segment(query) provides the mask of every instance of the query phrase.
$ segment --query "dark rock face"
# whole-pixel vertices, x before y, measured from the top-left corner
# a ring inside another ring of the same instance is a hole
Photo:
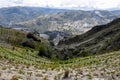
[[[45,31],[47,32],[43,32],[51,37],[48,39],[52,40],[56,38],[58,34],[63,37],[71,36],[70,35],[70,33],[57,31]]]

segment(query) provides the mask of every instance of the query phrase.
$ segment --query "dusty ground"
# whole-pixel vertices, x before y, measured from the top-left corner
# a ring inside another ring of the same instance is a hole
[[[94,67],[79,68],[73,69],[69,68],[66,70],[61,69],[57,69],[53,70],[49,68],[50,69],[36,69],[35,67],[31,66],[28,67],[28,66],[16,64],[12,65],[14,64],[9,63],[9,61],[0,61],[0,80],[120,80],[120,67],[112,67],[111,69],[110,65],[107,69],[107,66],[104,66],[102,65],[97,68],[93,66]],[[67,72],[68,70],[68,77],[64,78],[65,72]]]
[[[17,51],[15,50],[3,48],[0,48],[0,80],[120,80],[120,51],[113,52],[100,55],[93,56],[81,58],[77,58],[65,61],[57,61],[52,61],[48,59],[38,57],[35,53],[31,53],[31,51],[27,51],[23,49],[18,49],[17,47]],[[28,65],[32,62],[34,64],[30,65]],[[24,64],[21,62],[25,62]],[[44,66],[43,64],[44,61]],[[48,67],[51,66],[53,67]],[[52,64],[53,63],[55,64]],[[47,64],[49,65],[46,65]]]

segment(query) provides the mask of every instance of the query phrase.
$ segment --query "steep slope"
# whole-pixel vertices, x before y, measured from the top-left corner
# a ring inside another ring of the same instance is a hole
[[[120,18],[119,18],[115,20],[114,20],[111,22],[105,25],[96,26],[92,28],[92,29],[85,33],[86,34],[76,36],[72,38],[65,39],[61,41],[60,42],[58,46],[58,50],[60,50],[60,54],[64,54],[70,57],[77,56],[85,56],[89,55],[98,54],[110,51],[119,50],[120,48]]]
[[[21,23],[14,24],[14,26],[19,27],[26,27],[32,29],[32,30],[35,29],[42,33],[44,33],[46,31],[57,31],[66,32],[74,34],[80,34],[85,32],[92,28],[93,26],[107,23],[114,19],[118,17],[118,16],[115,15],[108,11],[101,11],[97,10],[93,11],[89,11],[73,10],[75,11],[70,11],[55,13],[43,15],[38,17],[38,18],[31,20]]]
[[[14,22],[15,23],[26,21],[37,17],[41,15],[55,12],[60,12],[65,11],[67,10],[57,9],[51,9],[47,8],[35,7],[21,7],[17,6],[19,7],[14,7],[4,8],[0,8],[0,25],[6,26],[9,27],[13,27],[11,26]]]

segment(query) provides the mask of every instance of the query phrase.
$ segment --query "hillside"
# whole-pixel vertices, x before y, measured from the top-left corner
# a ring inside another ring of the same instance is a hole
[[[64,61],[58,60],[51,60],[44,58],[38,56],[36,51],[33,51],[26,49],[16,47],[13,51],[12,47],[11,49],[5,48],[0,46],[0,79],[3,80],[3,79],[6,80],[43,80],[80,80],[98,80],[102,79],[103,80],[111,80],[111,79],[115,80],[119,80],[120,78],[120,51],[113,52],[100,55],[96,55],[82,58],[76,58]]]
[[[97,54],[89,56],[82,57],[78,57],[82,54],[78,55],[77,51],[76,53],[77,57],[73,57],[73,58],[67,60],[60,60],[61,58],[66,59],[64,57],[65,55],[66,58],[66,54],[64,55],[64,53],[67,53],[70,54],[70,52],[65,52],[68,50],[70,51],[74,49],[78,50],[79,49],[83,47],[81,45],[80,47],[81,42],[83,46],[85,46],[86,42],[88,46],[89,44],[91,49],[92,47],[96,47],[100,42],[105,42],[105,40],[110,38],[111,36],[115,36],[110,40],[109,44],[111,43],[110,48],[109,48],[111,51],[115,50],[119,50],[120,29],[119,27],[120,23],[120,19],[117,19],[106,25],[101,26],[97,26],[93,28],[85,34],[76,36],[76,37],[61,41],[61,44],[59,44],[59,49],[64,48],[64,52],[63,54],[60,50],[60,52],[56,50],[57,54],[54,53],[50,51],[51,49],[50,50],[49,42],[41,38],[36,34],[30,33],[28,32],[15,30],[10,28],[6,28],[0,27],[0,80],[77,80],[82,80],[101,79],[108,80],[112,79],[115,80],[119,80],[120,78],[120,51],[116,51],[102,54]],[[26,46],[22,44],[25,42],[28,41]],[[35,47],[31,47],[31,43],[34,44]],[[91,43],[93,42],[97,42],[93,45]],[[61,57],[59,57],[60,55],[58,54],[62,53]],[[85,38],[86,41],[82,42]],[[77,45],[79,45],[80,46],[74,47]],[[71,46],[72,44],[72,49],[70,48]],[[84,47],[86,48],[88,49],[89,47],[88,47]],[[29,43],[28,39],[29,40],[31,41]],[[107,49],[108,48],[103,48],[103,49]],[[76,40],[73,42],[71,41]],[[91,40],[94,39],[94,41]],[[98,39],[100,38],[101,40]],[[100,51],[103,52],[102,50]]]
[[[120,18],[117,18],[116,14],[119,15],[116,11],[114,16],[113,12],[94,10],[96,11],[78,11],[54,9],[29,7],[12,7],[10,8],[0,8],[0,24],[6,26],[0,26],[0,80],[120,80]],[[21,30],[16,30],[16,28],[29,28],[31,31]],[[49,41],[40,37],[42,36],[49,39]],[[39,32],[42,33],[43,34],[39,34]],[[50,41],[54,41],[54,43]],[[10,27],[15,27],[13,28]]]
[[[120,49],[120,18],[116,19],[109,23],[105,25],[96,26],[94,27],[90,30],[84,34],[75,36],[75,37],[65,39],[59,42],[59,45],[57,46],[58,52],[59,50],[61,54],[62,52],[62,56],[63,54],[66,55],[67,57],[71,57],[75,56],[73,57],[77,56],[75,57],[82,56],[86,56],[96,54],[101,54],[105,52],[113,51],[118,50]]]
[[[21,27],[30,28],[31,30],[35,29],[39,31],[41,33],[43,33],[47,31],[58,31],[70,33],[74,35],[83,33],[87,31],[93,27],[93,26],[105,24],[118,17],[114,14],[108,11],[102,11],[98,10],[90,11],[74,10],[70,11],[60,12],[50,14],[46,14],[33,19],[33,20],[26,21],[22,23],[13,24],[13,26],[17,27]]]
[[[14,23],[23,22],[29,20],[30,20],[44,14],[52,13],[57,12],[62,12],[67,10],[59,9],[52,9],[48,8],[34,7],[22,7],[16,6],[16,7],[2,8],[0,8],[0,25],[8,27],[12,27],[13,22]]]
[[[38,52],[42,49],[44,48],[46,52],[47,55],[47,51],[51,49],[47,47],[50,46],[50,43],[46,40],[38,36],[37,34],[29,32],[17,30],[9,28],[5,28],[1,26],[0,27],[0,46],[7,48],[13,48],[14,49],[16,47],[28,49],[35,51],[39,51]]]

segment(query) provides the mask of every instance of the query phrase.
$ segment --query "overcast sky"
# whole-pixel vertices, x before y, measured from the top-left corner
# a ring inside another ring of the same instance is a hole
[[[120,0],[0,0],[0,7],[4,7],[17,6],[28,6],[43,7],[47,7],[60,8],[75,9],[120,9]]]

